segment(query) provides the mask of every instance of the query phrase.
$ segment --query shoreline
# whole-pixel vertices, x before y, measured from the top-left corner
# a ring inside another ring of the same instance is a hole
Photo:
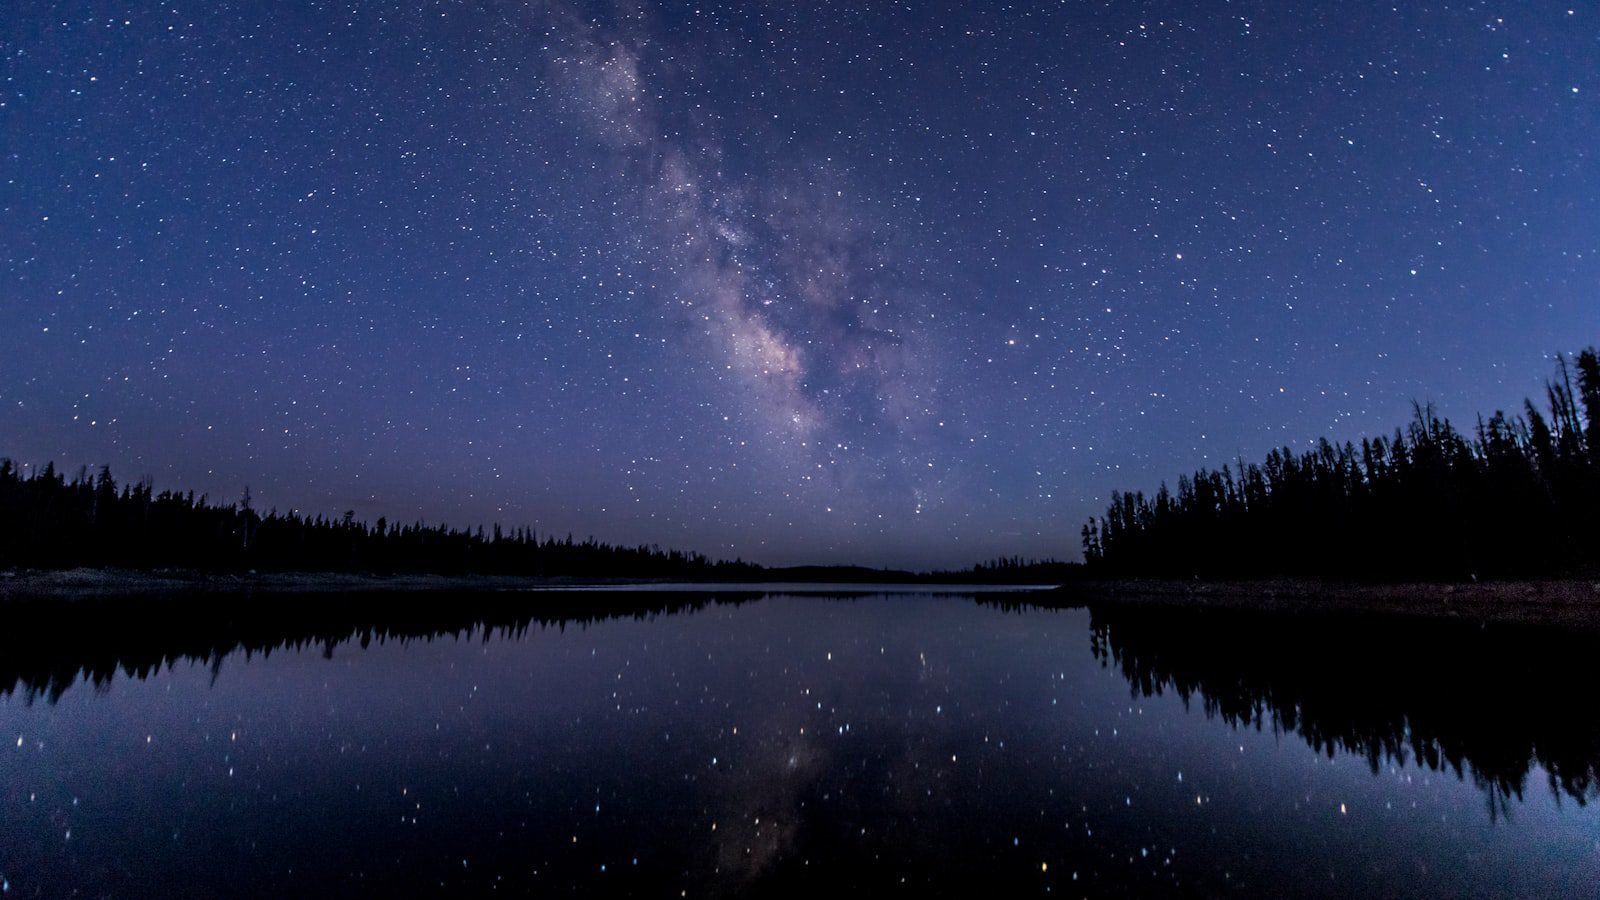
[[[76,569],[0,571],[0,603],[52,599],[102,599],[121,595],[145,598],[178,594],[237,595],[307,593],[325,594],[471,592],[591,591],[599,595],[630,591],[669,593],[747,592],[753,589],[802,592],[844,587],[860,593],[918,587],[937,593],[957,593],[963,590],[1037,595],[1053,589],[1054,585],[1015,585],[1007,583],[967,583],[935,580],[837,581],[785,578],[784,570],[772,571],[770,580],[714,582],[661,578],[481,575],[436,575],[414,574],[382,575],[325,572],[220,573],[191,570]]]
[[[433,575],[365,575],[346,573],[217,573],[192,570],[138,570],[77,568],[64,570],[29,570],[0,572],[0,602],[19,599],[87,599],[121,594],[147,596],[174,593],[281,593],[304,592],[331,593],[396,592],[408,593],[457,590],[491,591],[570,586],[660,584],[663,580],[479,575],[457,576]]]
[[[1600,629],[1600,580],[1573,578],[1532,579],[1473,583],[1366,583],[1287,578],[1256,581],[1192,581],[1132,578],[1088,580],[1066,584],[1047,592],[1063,605],[1082,606],[1105,604],[1125,607],[1239,610],[1299,616],[1350,615],[1376,615],[1500,624],[1523,624]]]
[[[1173,579],[1112,578],[1075,580],[1058,586],[970,585],[1001,591],[1023,602],[1044,606],[1077,607],[1100,605],[1153,609],[1170,608],[1236,610],[1309,617],[1332,615],[1374,615],[1489,623],[1534,624],[1600,630],[1600,580],[1576,578],[1529,579],[1475,583],[1372,583],[1286,578],[1259,580],[1190,581]],[[663,579],[480,575],[364,575],[344,573],[218,573],[189,570],[80,569],[0,571],[0,603],[34,600],[80,600],[171,595],[333,594],[531,591],[569,588],[604,593],[636,587],[649,591],[667,591],[676,586],[695,592],[745,591],[762,586],[762,582],[694,583]],[[853,585],[862,589],[920,586],[949,589],[945,582],[902,582]],[[784,581],[765,583],[778,588],[824,587],[829,583]]]

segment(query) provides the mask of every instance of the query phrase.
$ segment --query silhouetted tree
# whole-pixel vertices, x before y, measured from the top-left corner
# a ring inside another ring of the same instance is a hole
[[[1478,420],[1473,438],[1465,436],[1427,404],[1414,404],[1412,422],[1389,437],[1364,438],[1359,447],[1321,440],[1308,452],[1274,448],[1262,462],[1179,477],[1175,494],[1162,485],[1152,501],[1139,492],[1114,492],[1104,515],[1081,531],[1085,558],[1091,572],[1172,576],[1249,576],[1460,577],[1529,575],[1595,570],[1600,564],[1600,357],[1591,347],[1572,360],[1558,355],[1556,375],[1545,384],[1546,413],[1527,401],[1522,416],[1510,420],[1503,411]]]
[[[743,562],[714,562],[701,555],[650,547],[615,546],[594,541],[539,539],[527,528],[507,537],[498,527],[491,539],[483,531],[417,524],[391,527],[385,518],[371,528],[348,509],[338,519],[272,511],[263,517],[255,511],[248,487],[238,504],[213,505],[204,497],[172,491],[153,493],[148,481],[119,488],[107,467],[91,477],[86,469],[68,482],[50,462],[29,476],[10,459],[0,459],[0,568],[61,568],[72,567],[183,568],[204,570],[319,571],[378,573],[497,574],[719,580],[753,576],[760,568]]]
[[[923,574],[851,567],[813,567],[773,570],[740,560],[714,561],[700,554],[649,546],[618,546],[597,541],[539,535],[531,528],[455,528],[418,522],[400,526],[382,517],[370,526],[349,509],[334,517],[273,510],[260,516],[248,486],[237,504],[213,505],[204,496],[167,490],[155,494],[148,480],[119,488],[108,468],[91,477],[86,469],[67,482],[51,462],[29,476],[10,459],[0,458],[0,568],[56,569],[73,567],[174,568],[209,571],[328,572],[383,574],[498,575],[698,581],[745,581],[774,576],[797,581],[914,581],[1048,584],[1063,581],[1077,566],[1050,560],[999,559],[964,570]]]

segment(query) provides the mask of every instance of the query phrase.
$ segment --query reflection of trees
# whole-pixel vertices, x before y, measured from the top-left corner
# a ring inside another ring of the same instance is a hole
[[[522,637],[532,627],[583,625],[607,619],[647,617],[703,608],[709,603],[741,603],[760,597],[760,593],[686,594],[659,592],[546,592],[296,595],[265,597],[197,595],[157,599],[110,598],[99,600],[12,600],[0,606],[0,696],[21,689],[29,701],[43,696],[53,703],[79,679],[98,688],[108,686],[118,673],[141,680],[181,662],[203,663],[219,671],[225,657],[241,649],[247,656],[320,646],[327,657],[340,645],[480,636]]]
[[[1292,734],[1329,756],[1342,752],[1364,757],[1375,772],[1388,763],[1414,764],[1472,779],[1498,808],[1523,795],[1534,763],[1548,771],[1551,791],[1582,803],[1600,796],[1600,719],[1590,716],[1600,635],[1542,628],[1351,616],[1284,616],[1238,610],[1131,607],[1108,604],[1091,607],[1092,651],[1104,665],[1115,665],[1138,697],[1171,693],[1232,725]],[[490,636],[518,638],[537,627],[564,627],[620,618],[644,618],[757,599],[762,593],[570,592],[519,592],[239,596],[188,595],[158,599],[14,600],[0,607],[0,693],[57,701],[77,681],[104,688],[119,674],[142,680],[185,661],[220,669],[226,656],[320,647],[330,657],[340,645]],[[1012,610],[1029,606],[1022,598],[986,597],[981,602]]]
[[[0,697],[21,689],[28,700],[44,697],[53,703],[78,680],[103,688],[119,674],[142,680],[180,662],[201,663],[219,670],[225,657],[238,650],[250,655],[318,647],[329,657],[339,645],[479,636],[521,638],[534,626],[562,628],[613,619],[636,618],[698,610],[710,604],[741,604],[769,595],[759,590],[700,592],[621,590],[584,590],[298,594],[248,595],[193,592],[159,598],[110,596],[93,599],[11,598],[0,604]],[[813,600],[852,601],[879,595],[874,591],[804,590]],[[975,593],[939,593],[938,597],[976,599]]]
[[[1591,714],[1600,636],[1522,626],[1483,627],[1476,624],[1349,616],[1287,616],[1223,609],[1140,608],[1106,605],[1091,608],[1092,650],[1103,665],[1116,665],[1138,697],[1175,693],[1188,704],[1198,698],[1206,714],[1234,725],[1294,734],[1330,757],[1339,751],[1365,757],[1375,773],[1385,763],[1416,764],[1470,778],[1489,795],[1492,813],[1523,794],[1531,767],[1536,763],[1548,770],[1551,792],[1584,803],[1600,794],[1600,720]]]

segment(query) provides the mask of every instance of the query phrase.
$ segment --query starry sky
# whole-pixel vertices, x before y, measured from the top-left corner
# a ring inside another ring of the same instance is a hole
[[[1178,473],[1328,436],[1340,440],[1393,430],[1422,399],[1461,421],[1538,393],[1553,354],[1600,341],[1600,9],[1591,3],[693,3],[19,2],[0,25],[0,455],[74,469],[87,463],[232,500],[249,484],[258,507],[471,525],[489,521],[763,561],[957,567],[996,555],[1076,557],[1079,525],[1118,488],[1151,488]]]

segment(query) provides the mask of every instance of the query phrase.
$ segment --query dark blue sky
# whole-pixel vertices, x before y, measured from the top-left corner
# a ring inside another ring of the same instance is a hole
[[[249,483],[260,506],[469,524],[492,520],[767,561],[961,566],[994,554],[1076,555],[1078,526],[1118,487],[1148,488],[1183,471],[1317,438],[1355,439],[1402,424],[1415,397],[1460,420],[1537,394],[1553,353],[1600,339],[1600,12],[1592,4],[974,3],[857,4],[23,3],[0,21],[0,455],[67,466],[108,463],[122,476],[234,498]]]

